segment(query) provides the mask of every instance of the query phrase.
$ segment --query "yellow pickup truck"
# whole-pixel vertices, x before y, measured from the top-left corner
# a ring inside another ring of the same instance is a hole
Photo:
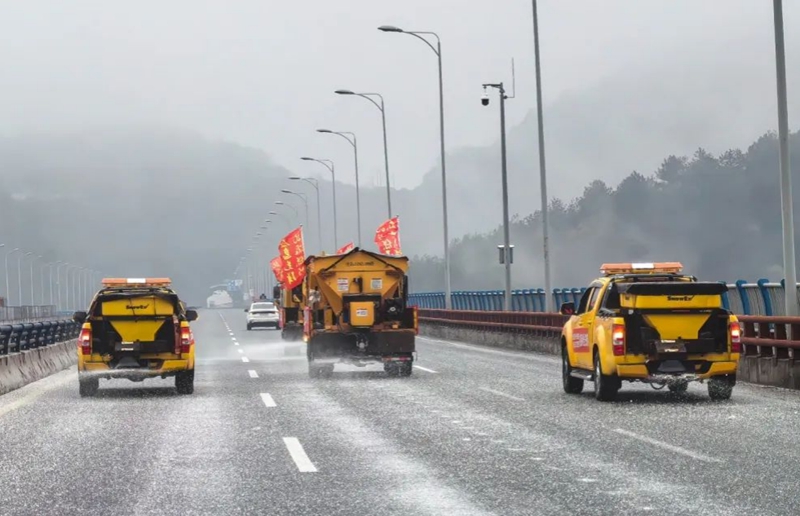
[[[736,381],[736,373],[741,350],[741,329],[737,317],[723,307],[722,294],[727,291],[726,285],[716,282],[701,282],[692,276],[681,274],[683,266],[677,262],[639,263],[605,264],[601,267],[602,276],[591,283],[583,295],[577,308],[571,303],[563,303],[560,313],[571,316],[562,329],[562,379],[565,392],[574,394],[582,392],[585,380],[593,381],[595,398],[602,401],[614,401],[623,381],[648,383],[659,389],[665,386],[675,393],[685,392],[691,381],[708,382],[708,395],[715,400],[729,399]]]
[[[174,376],[178,394],[192,394],[194,389],[195,341],[189,323],[197,319],[197,312],[186,308],[173,289],[169,278],[108,278],[103,280],[103,287],[94,297],[87,312],[75,312],[73,319],[83,325],[77,342],[79,391],[81,396],[92,396],[97,392],[100,378],[126,378],[133,381],[142,381],[146,378]]]

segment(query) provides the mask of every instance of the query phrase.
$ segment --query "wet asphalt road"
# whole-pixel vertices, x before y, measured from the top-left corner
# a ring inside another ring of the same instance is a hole
[[[193,326],[198,344],[196,391],[191,397],[177,396],[172,379],[135,383],[125,380],[103,381],[97,398],[80,399],[74,368],[0,397],[0,427],[3,439],[0,460],[0,514],[169,514],[376,515],[727,514],[796,514],[799,510],[800,446],[800,393],[739,384],[730,402],[711,403],[703,386],[692,386],[685,398],[644,387],[624,386],[617,403],[598,403],[590,396],[591,382],[582,396],[565,395],[561,389],[559,363],[551,357],[496,350],[420,338],[418,364],[411,378],[386,378],[380,367],[365,369],[338,366],[333,379],[309,380],[302,343],[282,343],[276,330],[245,331],[243,311],[204,311]]]

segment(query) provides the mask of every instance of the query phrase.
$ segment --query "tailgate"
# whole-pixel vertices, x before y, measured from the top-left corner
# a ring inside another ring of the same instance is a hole
[[[101,309],[102,316],[107,320],[123,342],[152,342],[156,340],[156,335],[167,320],[172,320],[174,308],[171,302],[154,295],[134,296],[119,299],[103,301]]]
[[[728,335],[729,313],[722,308],[722,293],[728,290],[724,284],[709,282],[643,282],[641,283],[619,284],[620,302],[626,325],[626,348],[628,354],[665,355],[669,356],[726,352],[728,347]]]

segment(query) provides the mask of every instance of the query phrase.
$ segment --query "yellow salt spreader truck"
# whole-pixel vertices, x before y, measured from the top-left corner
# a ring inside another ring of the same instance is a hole
[[[681,274],[682,266],[679,262],[655,263],[611,263],[601,265],[603,276],[593,281],[586,290],[577,307],[572,303],[563,303],[560,313],[571,316],[564,326],[561,339],[563,387],[566,393],[577,394],[583,390],[584,381],[593,381],[595,398],[601,401],[614,401],[623,381],[647,383],[657,389],[666,388],[675,393],[685,393],[690,382],[707,382],[709,396],[716,401],[730,398],[736,382],[737,367],[742,349],[741,330],[737,317],[723,306],[722,296],[728,289],[724,283],[699,281],[693,276]]]
[[[73,319],[82,325],[78,340],[78,370],[79,390],[80,396],[92,396],[97,392],[100,378],[124,378],[139,382],[147,378],[162,377],[174,377],[178,394],[192,394],[194,390],[195,342],[189,323],[198,318],[196,310],[187,309],[171,286],[170,278],[107,278],[102,281],[103,288],[95,294],[87,312],[74,312]]]
[[[345,254],[309,258],[306,262],[304,325],[303,338],[307,344],[307,357],[310,377],[314,378],[332,375],[335,363],[345,363],[363,367],[370,363],[383,363],[385,372],[393,376],[411,376],[415,351],[415,339],[418,332],[418,317],[416,307],[408,307],[408,258],[404,256],[388,256],[356,248]]]

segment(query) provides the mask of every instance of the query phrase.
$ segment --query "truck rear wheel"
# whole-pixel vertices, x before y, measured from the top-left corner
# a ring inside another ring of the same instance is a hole
[[[733,388],[735,384],[735,380],[725,376],[720,377],[712,377],[708,382],[708,391],[709,395],[712,400],[727,400],[731,398]]]
[[[580,394],[584,387],[584,380],[579,378],[572,377],[571,374],[572,368],[569,361],[566,345],[562,345],[562,382],[564,391],[569,394]]]
[[[194,388],[194,370],[187,371],[181,371],[176,374],[175,379],[175,383],[178,394],[185,395],[193,394]]]
[[[84,377],[81,375],[79,375],[79,393],[81,397],[89,397],[94,396],[97,392],[99,388],[99,378],[95,377]]]
[[[594,356],[594,386],[595,398],[600,401],[613,401],[615,400],[620,387],[618,378],[616,376],[606,375],[602,373],[601,362],[599,354],[596,350]]]

